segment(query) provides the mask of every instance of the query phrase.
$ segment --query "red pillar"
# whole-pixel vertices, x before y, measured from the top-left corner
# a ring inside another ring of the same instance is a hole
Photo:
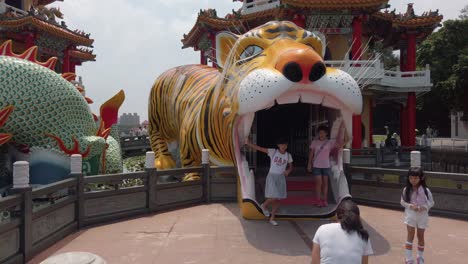
[[[407,145],[407,141],[408,135],[407,137],[408,128],[407,130],[408,125],[407,118],[407,107],[405,107],[402,103],[400,110],[400,133],[401,143],[404,147],[405,146]]]
[[[76,62],[72,61],[71,63],[70,61],[70,72],[75,73],[76,73]]]
[[[209,33],[209,38],[210,36],[212,46],[211,50],[212,66],[213,67],[217,68],[216,59],[216,37],[215,33]]]
[[[65,73],[70,72],[70,63],[69,48],[66,48],[64,51],[64,55],[62,67],[62,73]]]
[[[355,17],[352,24],[353,30],[353,42],[351,52],[352,50],[352,56],[353,60],[357,60],[361,57],[362,47],[362,17]],[[361,115],[353,115],[353,127],[352,129],[353,133],[352,148],[360,149],[362,146],[362,138]]]
[[[298,27],[305,28],[306,23],[306,19],[304,15],[300,14],[295,14],[293,17],[293,18],[292,22],[296,24]]]
[[[407,100],[407,135],[406,146],[415,146],[416,140],[416,131],[415,133],[416,126],[416,97],[415,92],[409,92]],[[408,34],[407,60],[406,71],[416,71],[416,34]]]
[[[35,46],[35,38],[36,38],[34,33],[30,32],[29,34],[28,32],[25,38],[25,43],[26,49],[27,49],[31,47]]]
[[[205,51],[201,50],[200,51],[200,64],[205,65],[207,65],[207,59],[206,61]]]
[[[407,138],[406,142],[408,146],[415,146],[416,140],[416,130],[415,132],[416,126],[416,97],[415,92],[410,92],[409,94],[408,92],[407,107],[407,121],[408,127]]]
[[[353,33],[352,38],[352,42],[353,40],[351,51],[353,60],[357,60],[361,57],[362,51],[362,17],[355,17],[352,23]]]
[[[407,51],[406,47],[401,47],[400,50],[400,70],[402,71],[406,71],[407,57]]]
[[[408,41],[407,54],[407,60],[406,71],[415,71],[416,69],[416,35],[414,34],[408,34],[407,41]]]
[[[369,141],[368,139],[369,145],[369,147],[371,147],[373,143],[373,98],[370,98],[369,101],[369,131],[368,136],[369,134]]]

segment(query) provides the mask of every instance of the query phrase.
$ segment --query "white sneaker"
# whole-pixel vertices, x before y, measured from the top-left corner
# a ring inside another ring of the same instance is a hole
[[[270,212],[262,205],[264,204],[260,205],[260,207],[263,213],[266,217],[270,217]]]
[[[274,220],[269,220],[269,223],[273,225],[274,226],[278,226],[278,223]]]

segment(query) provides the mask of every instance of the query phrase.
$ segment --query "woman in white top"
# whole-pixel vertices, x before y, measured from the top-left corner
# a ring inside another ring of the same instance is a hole
[[[344,200],[338,207],[336,212],[337,214],[338,223],[327,224],[320,226],[315,235],[313,240],[312,257],[312,264],[339,264],[343,263],[350,264],[368,264],[368,256],[373,254],[368,232],[364,229],[360,219],[360,214],[359,209],[353,201],[349,200]]]

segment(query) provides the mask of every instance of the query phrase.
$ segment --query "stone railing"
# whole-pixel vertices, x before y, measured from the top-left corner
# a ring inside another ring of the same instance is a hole
[[[254,0],[248,4],[247,1],[244,1],[242,11],[241,11],[243,15],[250,14],[263,11],[270,9],[277,8],[280,4],[280,0]]]
[[[342,61],[325,61],[326,66],[340,69],[348,73],[361,84],[365,84],[374,85],[375,89],[380,89],[388,91],[394,91],[398,92],[405,91],[411,91],[415,89],[418,91],[428,91],[432,85],[430,78],[430,70],[428,64],[425,70],[421,71],[402,72],[398,70],[396,71],[385,70],[382,62],[378,60],[344,60]]]
[[[400,204],[400,200],[409,170],[350,166],[346,172],[347,176],[351,179],[351,196],[357,201],[363,204],[387,208],[399,209],[403,210]],[[433,194],[435,202],[435,206],[430,212],[433,214],[455,218],[468,219],[468,174],[443,173],[426,171],[425,174],[427,184]]]
[[[405,187],[408,175],[408,169],[395,169],[370,167],[352,166],[351,150],[344,150],[344,154],[343,158],[345,174],[349,184],[349,188],[353,199],[361,203],[379,207],[398,209],[403,210],[400,201],[403,189]],[[428,171],[424,173],[426,182],[433,194],[435,202],[435,206],[430,210],[431,214],[439,215],[454,218],[468,219],[468,174],[432,172]],[[420,151],[410,151],[410,161],[411,167],[422,167],[423,163],[422,156]]]
[[[148,152],[146,162],[146,170],[141,172],[115,174],[111,175],[85,176],[81,173],[81,155],[72,156],[71,174],[68,179],[34,189],[28,186],[28,175],[22,175],[21,181],[15,179],[21,177],[15,172],[14,182],[27,182],[25,187],[19,188],[17,184],[13,186],[12,194],[4,198],[0,198],[0,263],[25,263],[33,257],[53,244],[70,234],[85,226],[101,223],[127,217],[156,212],[189,205],[214,202],[235,201],[237,197],[237,183],[236,178],[237,172],[235,167],[213,167],[208,164],[208,155],[204,155],[204,162],[201,167],[182,169],[162,170],[158,171],[154,167],[154,153]],[[162,180],[168,177],[181,178],[188,173],[195,173],[200,175],[200,180],[185,182],[176,181],[172,182]],[[22,172],[28,172],[23,168]]]
[[[5,1],[4,0],[0,0],[0,15],[8,11],[9,10],[11,10],[15,15],[19,16],[28,15],[28,12],[25,11],[9,5],[5,3]]]

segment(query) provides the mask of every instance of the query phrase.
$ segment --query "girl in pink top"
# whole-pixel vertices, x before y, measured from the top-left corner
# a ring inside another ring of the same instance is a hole
[[[328,128],[325,126],[320,126],[318,129],[318,139],[313,140],[310,146],[310,148],[307,171],[316,177],[316,194],[318,202],[318,206],[323,207],[329,206],[328,205],[327,199],[328,195],[328,178],[331,174],[330,163],[330,152],[334,149],[343,143],[333,139],[327,139],[328,132]],[[345,135],[345,142],[346,140],[346,132]],[[338,138],[342,138],[339,135]]]

